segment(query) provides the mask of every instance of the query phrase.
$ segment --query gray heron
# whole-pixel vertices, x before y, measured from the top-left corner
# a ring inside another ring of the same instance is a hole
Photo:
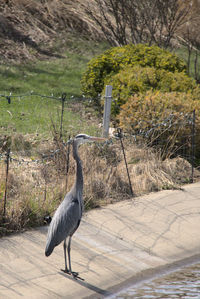
[[[76,162],[76,177],[75,182],[70,191],[66,195],[61,203],[58,207],[53,217],[48,229],[47,239],[45,253],[46,256],[50,256],[56,246],[60,244],[63,240],[64,241],[63,245],[64,251],[65,267],[64,272],[69,274],[76,278],[79,274],[76,272],[72,272],[70,252],[71,246],[71,240],[73,235],[79,226],[82,217],[83,207],[83,181],[82,162],[80,158],[78,153],[78,149],[79,145],[87,142],[100,141],[105,141],[106,138],[95,137],[84,134],[79,134],[74,138],[67,142],[73,145],[73,157]],[[67,267],[67,263],[66,248],[68,255],[68,263],[69,267]],[[66,243],[68,237],[68,245]]]

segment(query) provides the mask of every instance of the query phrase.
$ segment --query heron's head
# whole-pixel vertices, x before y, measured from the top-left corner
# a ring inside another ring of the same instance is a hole
[[[79,134],[75,136],[74,141],[78,142],[77,143],[77,145],[83,144],[89,142],[96,142],[94,141],[100,142],[108,140],[106,138],[98,137],[90,136],[86,134]]]

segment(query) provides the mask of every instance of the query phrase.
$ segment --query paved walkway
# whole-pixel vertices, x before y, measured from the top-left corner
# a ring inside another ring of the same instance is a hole
[[[63,273],[60,269],[64,267],[63,249],[62,245],[58,246],[50,257],[46,258],[44,252],[46,239],[47,227],[40,228],[0,239],[0,298],[38,298],[83,298],[89,296],[93,298],[102,298],[112,293],[113,287],[123,283],[134,276],[141,277],[141,273],[162,266],[199,254],[200,244],[200,183],[184,186],[183,190],[164,191],[111,205],[101,209],[97,209],[85,214],[80,226],[72,240],[72,267],[74,271],[78,271],[80,276],[83,280],[75,280]]]

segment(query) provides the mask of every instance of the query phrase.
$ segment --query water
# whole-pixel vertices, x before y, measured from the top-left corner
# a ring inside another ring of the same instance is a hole
[[[147,282],[144,282],[138,285],[138,284],[120,292],[111,297],[117,299],[132,298],[137,299],[141,298],[148,299],[168,298],[172,299],[177,298],[191,299],[195,298],[200,298],[200,263],[191,266],[182,268],[182,269],[172,273],[163,276]]]

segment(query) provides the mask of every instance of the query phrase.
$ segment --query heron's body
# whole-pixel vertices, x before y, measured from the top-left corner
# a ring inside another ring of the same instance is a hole
[[[58,208],[55,213],[52,219],[49,229],[47,239],[47,243],[45,252],[46,256],[49,256],[53,251],[55,246],[59,245],[59,244],[69,236],[72,236],[78,227],[80,223],[82,215],[82,205],[80,195],[76,194],[74,187],[65,197],[63,201]]]
[[[104,140],[103,138],[91,137],[85,134],[77,135],[73,141],[73,156],[76,162],[76,179],[74,184],[70,191],[66,195],[64,199],[57,209],[53,217],[48,230],[47,240],[46,244],[45,255],[48,256],[52,253],[55,247],[64,241],[65,272],[77,276],[77,273],[71,271],[70,249],[71,243],[71,238],[78,227],[80,223],[82,215],[83,209],[83,182],[82,163],[78,154],[78,146],[82,143],[89,141],[98,140]],[[67,247],[68,254],[69,270],[67,266],[66,251],[66,240],[69,236],[68,246]]]

